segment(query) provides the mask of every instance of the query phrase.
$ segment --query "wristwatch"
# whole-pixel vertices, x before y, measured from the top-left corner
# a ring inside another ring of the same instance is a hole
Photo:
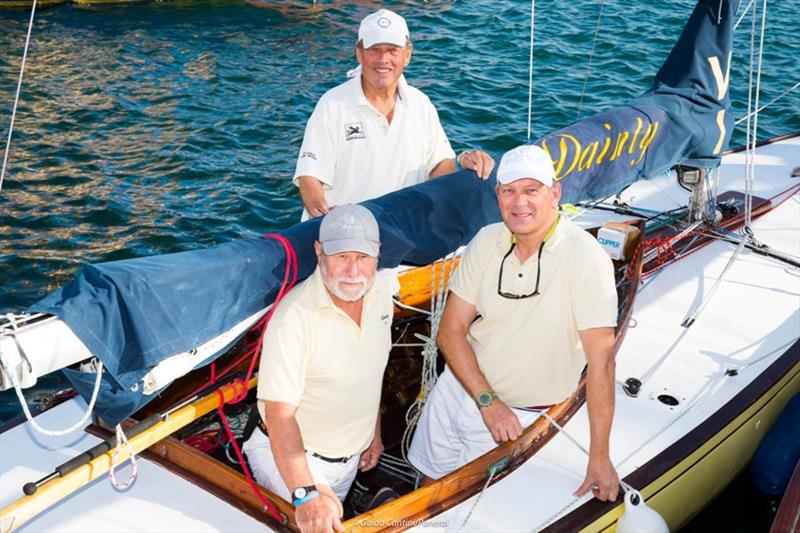
[[[477,407],[480,409],[484,407],[488,407],[493,401],[497,396],[494,391],[485,391],[476,395],[475,399]]]
[[[302,486],[297,488],[292,492],[292,496],[293,504],[296,507],[319,496],[319,492],[315,485],[310,485],[306,486]]]

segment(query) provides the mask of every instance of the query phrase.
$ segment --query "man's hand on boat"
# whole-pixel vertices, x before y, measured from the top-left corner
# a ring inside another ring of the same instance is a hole
[[[298,179],[299,190],[302,202],[308,213],[310,218],[322,216],[328,213],[333,206],[329,206],[325,197],[322,182],[311,176],[300,176]]]
[[[331,488],[318,483],[317,488],[321,495],[296,507],[295,518],[298,526],[302,533],[333,533],[333,531],[344,531],[341,519],[343,515],[343,509],[340,501]]]
[[[487,179],[491,173],[495,165],[495,162],[489,154],[480,150],[472,150],[461,153],[458,157],[458,163],[464,170],[472,170],[482,179]]]
[[[480,409],[484,421],[496,442],[500,443],[511,440],[515,440],[522,435],[523,429],[518,418],[505,403],[498,399],[494,399],[489,406]]]
[[[617,498],[619,487],[619,480],[618,475],[608,455],[601,455],[603,456],[590,457],[585,478],[582,484],[574,494],[574,496],[579,497],[591,490],[594,496],[601,501],[613,501]]]

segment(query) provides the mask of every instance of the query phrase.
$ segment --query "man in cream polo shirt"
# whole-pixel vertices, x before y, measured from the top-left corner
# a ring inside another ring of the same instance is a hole
[[[255,478],[262,485],[295,505],[298,526],[305,532],[341,530],[342,504],[359,467],[364,471],[375,466],[383,450],[380,432],[379,407],[383,376],[391,346],[390,330],[393,307],[388,279],[376,273],[380,230],[371,212],[361,205],[342,205],[331,211],[322,221],[316,249],[319,264],[312,276],[294,288],[280,303],[265,333],[257,393],[259,409],[266,424],[254,432],[244,447]]]
[[[425,406],[409,453],[410,462],[428,478],[436,479],[465,464],[506,440],[514,440],[537,418],[541,410],[567,398],[577,386],[583,367],[587,365],[587,398],[590,427],[590,455],[585,478],[575,494],[580,496],[590,490],[601,500],[615,500],[618,489],[618,477],[609,457],[609,438],[614,405],[614,329],[617,318],[617,301],[613,266],[608,256],[592,236],[559,215],[560,188],[549,156],[538,146],[521,146],[504,155],[498,168],[496,194],[503,222],[484,227],[468,245],[455,274],[441,321],[437,340],[448,366],[437,382]]]
[[[355,51],[359,66],[351,79],[327,92],[322,96],[308,121],[293,180],[299,188],[304,207],[303,220],[326,214],[331,207],[345,203],[357,203],[464,168],[475,171],[481,178],[488,178],[495,163],[486,152],[472,150],[461,153],[457,159],[439,120],[438,113],[426,95],[406,82],[402,72],[411,60],[412,50],[408,29],[404,18],[391,11],[382,9],[364,18],[360,24]]]

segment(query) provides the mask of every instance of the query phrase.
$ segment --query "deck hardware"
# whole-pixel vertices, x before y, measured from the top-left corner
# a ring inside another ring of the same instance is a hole
[[[639,394],[641,389],[642,383],[639,379],[631,377],[627,379],[622,387],[623,390],[628,396],[636,398]]]

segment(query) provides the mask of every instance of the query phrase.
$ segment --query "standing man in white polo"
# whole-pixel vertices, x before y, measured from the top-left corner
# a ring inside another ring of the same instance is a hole
[[[303,532],[342,530],[342,503],[359,469],[367,470],[375,466],[383,450],[380,432],[379,407],[383,377],[391,345],[390,329],[393,310],[390,287],[387,278],[376,274],[379,249],[379,228],[371,212],[363,206],[345,204],[327,214],[320,225],[319,241],[315,243],[319,266],[309,278],[294,288],[279,304],[265,334],[260,364],[257,394],[259,408],[264,422],[243,446],[255,478],[262,485],[295,505],[297,524]]]
[[[559,215],[560,187],[550,158],[539,146],[521,146],[505,154],[498,167],[496,195],[503,222],[484,227],[468,246],[455,273],[441,321],[437,342],[448,364],[424,408],[409,454],[410,462],[428,478],[437,479],[495,447],[500,442],[517,439],[543,408],[566,399],[577,386],[582,370],[587,365],[587,400],[590,428],[590,454],[585,478],[575,494],[580,496],[591,489],[598,500],[616,500],[619,479],[609,457],[609,439],[614,407],[614,330],[617,319],[617,299],[612,261],[592,236]]]
[[[488,178],[495,163],[484,151],[472,150],[461,153],[457,158],[439,121],[438,113],[426,95],[406,82],[403,72],[410,62],[412,50],[408,29],[404,18],[391,11],[382,9],[361,20],[355,52],[359,65],[351,79],[325,93],[319,101],[307,124],[293,180],[299,188],[304,207],[303,220],[326,214],[333,206],[364,201],[462,168],[475,171],[481,178]]]

